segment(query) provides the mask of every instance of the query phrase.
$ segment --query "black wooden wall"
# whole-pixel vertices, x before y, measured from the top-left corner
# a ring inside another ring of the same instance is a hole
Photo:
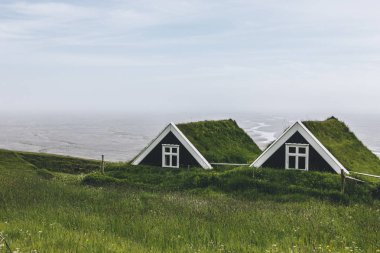
[[[157,146],[139,163],[145,165],[162,166],[162,144],[172,144],[179,145],[179,163],[180,167],[185,167],[183,168],[192,167],[201,167],[200,165],[191,154],[181,143],[177,138],[172,132],[169,132]]]
[[[317,152],[310,144],[309,146],[309,170],[314,171],[321,171],[336,172],[332,168]],[[286,151],[286,147],[284,143],[261,167],[274,168],[285,169]],[[294,135],[289,138],[285,143],[290,143],[309,144],[303,136],[297,131]]]

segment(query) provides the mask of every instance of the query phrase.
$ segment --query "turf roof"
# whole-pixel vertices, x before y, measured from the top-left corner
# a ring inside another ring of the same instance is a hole
[[[345,124],[334,117],[332,117],[322,121],[306,121],[302,123],[318,138],[318,139],[349,171],[353,171],[380,175],[380,159],[365,146]]]
[[[230,119],[229,120],[207,121],[194,122],[181,124],[176,125],[210,163],[249,163],[253,161],[257,158],[261,151],[254,141],[252,140],[244,130],[240,128],[234,120]]]

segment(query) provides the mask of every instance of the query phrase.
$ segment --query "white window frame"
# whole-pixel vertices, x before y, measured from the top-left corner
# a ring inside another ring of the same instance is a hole
[[[179,168],[179,145],[169,144],[162,144],[162,167],[169,168]],[[168,165],[167,166],[165,156],[168,155],[170,156],[170,164]],[[177,164],[173,165],[172,162],[173,155],[177,157]],[[177,152],[172,152],[173,148],[176,148],[177,150]],[[169,152],[166,151],[166,148],[169,148]]]
[[[309,144],[288,143],[287,143],[285,144],[286,156],[285,154],[286,159],[285,164],[285,168],[288,169],[303,170],[308,171],[309,169]],[[301,169],[297,168],[299,167],[298,161],[299,163],[299,157],[305,157],[305,169]],[[289,168],[289,158],[290,156],[294,156],[295,158],[295,168]],[[299,148],[305,148],[305,153],[299,153]],[[296,150],[296,152],[294,153],[290,153],[289,150],[291,148],[295,148]]]

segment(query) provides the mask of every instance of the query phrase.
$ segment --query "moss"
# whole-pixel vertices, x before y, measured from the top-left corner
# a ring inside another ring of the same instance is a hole
[[[219,163],[223,162],[228,163],[248,163],[253,162],[254,159],[257,158],[261,151],[252,139],[247,134],[244,130],[240,128],[234,120],[228,119],[230,120],[209,121],[205,121],[182,124],[178,124],[177,126],[209,162]]]
[[[303,122],[305,125],[321,142],[348,170],[365,173],[380,175],[380,159],[365,146],[345,124],[334,117],[331,117],[323,121],[307,121]]]

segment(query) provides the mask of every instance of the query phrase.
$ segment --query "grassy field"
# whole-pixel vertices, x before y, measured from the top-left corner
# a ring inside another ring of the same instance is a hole
[[[347,181],[345,187],[345,194],[341,194],[341,180],[340,175],[329,173],[313,172],[289,171],[274,169],[253,169],[246,166],[242,167],[231,168],[226,170],[215,169],[211,171],[200,169],[187,169],[183,170],[158,168],[146,166],[133,166],[128,164],[122,165],[108,166],[105,176],[99,173],[93,173],[86,176],[81,183],[94,186],[127,186],[145,190],[160,191],[186,191],[197,192],[206,190],[231,195],[249,200],[255,200],[298,201],[307,200],[313,198],[320,200],[327,200],[344,203],[357,202],[373,202],[376,188],[374,184],[363,184],[352,181]]]
[[[8,151],[0,151],[0,230],[14,251],[17,247],[22,252],[380,252],[380,212],[379,193],[374,184],[348,185],[346,195],[339,194],[339,177],[333,174],[285,172],[257,170],[253,178],[252,171],[242,168],[211,171],[195,170],[185,171],[143,167],[132,167],[127,164],[109,164],[106,175],[94,174],[85,175],[77,172],[85,165],[76,168],[74,160],[59,156],[50,156],[51,161],[48,167],[34,161],[39,160],[34,153],[34,159],[27,159],[19,153]],[[97,170],[96,161],[80,160],[85,164],[93,165]],[[61,160],[66,161],[68,167],[63,169]],[[84,183],[91,183],[97,186],[89,186]],[[4,245],[0,251],[5,252]]]

